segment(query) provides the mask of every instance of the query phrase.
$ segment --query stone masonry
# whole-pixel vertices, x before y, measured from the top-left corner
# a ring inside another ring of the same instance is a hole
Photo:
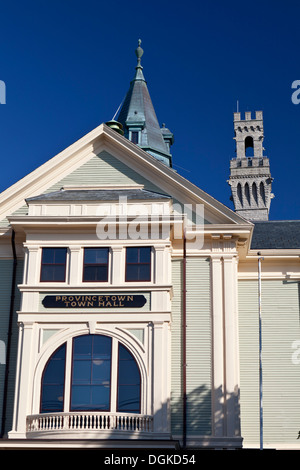
[[[255,119],[252,119],[251,112],[246,112],[244,121],[241,118],[241,113],[238,112],[234,113],[234,128],[236,144],[236,157],[230,161],[230,177],[228,182],[231,187],[231,198],[234,204],[234,208],[237,213],[246,219],[251,221],[268,220],[271,200],[274,197],[271,191],[272,187],[272,179],[270,171],[269,159],[263,155],[263,143],[264,135],[262,111],[256,111],[255,115]]]

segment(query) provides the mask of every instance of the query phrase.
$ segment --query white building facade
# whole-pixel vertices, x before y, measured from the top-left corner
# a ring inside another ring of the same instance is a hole
[[[217,449],[258,447],[260,437],[258,379],[258,257],[264,255],[262,279],[265,303],[264,350],[268,380],[264,382],[266,402],[264,433],[266,447],[298,448],[297,429],[300,413],[298,398],[300,376],[295,357],[299,336],[299,247],[296,239],[285,246],[272,246],[265,235],[254,237],[264,228],[246,220],[195,186],[172,169],[170,151],[173,135],[164,127],[158,140],[157,128],[149,128],[149,116],[140,102],[136,114],[130,112],[135,86],[145,88],[139,50],[137,72],[119,121],[101,125],[1,194],[0,274],[1,278],[3,340],[10,352],[2,365],[2,436],[0,448],[140,447],[199,448],[205,447]],[[283,326],[285,332],[280,344],[272,345],[272,339]],[[286,426],[278,416],[278,408],[287,419]],[[287,373],[286,382],[279,384],[282,371]],[[275,381],[279,392],[279,402],[273,387]],[[271,434],[277,424],[278,435]],[[291,232],[297,233],[297,221]],[[271,222],[266,230],[274,230]]]

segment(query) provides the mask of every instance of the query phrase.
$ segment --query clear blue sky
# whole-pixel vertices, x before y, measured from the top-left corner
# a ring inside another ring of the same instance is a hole
[[[292,82],[300,79],[300,2],[291,0],[213,1],[142,1],[48,0],[1,2],[0,55],[0,79],[6,83],[6,105],[0,105],[0,149],[1,163],[0,192],[5,189],[103,122],[112,118],[127,90],[136,65],[135,50],[138,38],[142,39],[144,73],[159,121],[174,131],[175,143],[172,148],[174,169],[230,208],[229,161],[234,156],[233,115],[238,99],[240,112],[263,110],[265,131],[265,155],[270,158],[274,197],[271,206],[270,219],[300,219],[299,207],[300,133],[300,106],[292,103]]]

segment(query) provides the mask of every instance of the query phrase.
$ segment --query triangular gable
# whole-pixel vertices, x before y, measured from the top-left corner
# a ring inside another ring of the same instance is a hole
[[[206,222],[216,224],[246,224],[245,220],[171,169],[104,124],[102,124],[78,141],[3,192],[0,196],[0,220],[4,222],[6,217],[13,214],[26,214],[25,200],[43,193],[55,191],[65,186],[94,186],[122,184],[142,184],[146,189],[173,196],[174,201],[183,204],[204,204]]]

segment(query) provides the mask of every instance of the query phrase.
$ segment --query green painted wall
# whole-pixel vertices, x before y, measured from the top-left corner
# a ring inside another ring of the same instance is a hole
[[[300,429],[300,324],[299,311],[299,281],[265,280],[262,284],[262,345],[263,393],[263,417],[264,429],[263,434],[264,446],[274,446],[278,444],[298,444],[297,436]],[[244,446],[259,446],[259,365],[258,308],[258,281],[239,281],[239,331],[240,337],[241,419],[242,435],[244,439]]]
[[[211,434],[211,317],[210,292],[210,261],[205,258],[187,258],[187,265],[187,436],[202,436]],[[172,302],[172,370],[171,417],[172,431],[173,435],[182,435],[182,429],[182,260],[176,260],[172,262],[173,274],[174,296]]]
[[[13,260],[0,260],[0,341],[5,344],[5,351],[6,349],[10,306],[11,288],[11,284],[13,265]],[[20,293],[17,287],[16,289],[14,306],[13,327],[11,342],[11,350],[9,376],[6,425],[5,428],[6,432],[10,431],[12,427],[15,381],[17,352],[18,338],[17,311],[20,305]],[[5,373],[5,363],[0,365],[0,426],[2,426],[3,396]],[[21,283],[23,278],[23,260],[18,260],[17,271],[17,284]]]
[[[123,185],[130,184],[143,184],[146,189],[163,194],[167,194],[163,189],[151,183],[151,182],[107,152],[103,150],[100,154],[95,156],[55,184],[48,188],[44,193],[47,193],[59,190],[61,187],[71,185],[96,185],[119,184]],[[28,206],[25,204],[12,214],[14,215],[26,215],[28,212]],[[0,223],[0,227],[6,227],[8,224],[7,219],[3,219]],[[174,199],[174,204],[178,204],[178,210],[183,211],[182,206],[178,201]],[[194,212],[190,217],[196,223],[196,217]]]

